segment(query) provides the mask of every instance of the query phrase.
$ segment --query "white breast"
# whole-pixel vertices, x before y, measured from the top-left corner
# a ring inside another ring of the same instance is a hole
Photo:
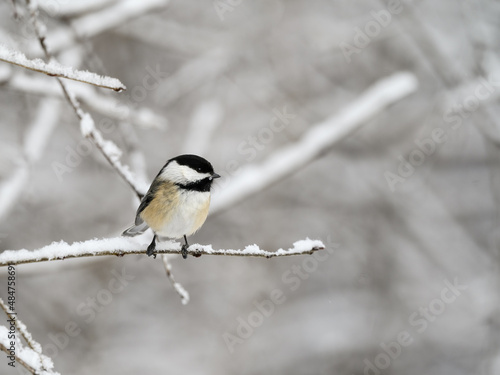
[[[184,235],[190,235],[198,230],[204,222],[207,216],[210,199],[210,192],[203,192],[183,190],[180,196],[179,204],[170,221],[164,225],[160,230],[155,232],[160,236],[176,239],[176,238],[180,238]]]

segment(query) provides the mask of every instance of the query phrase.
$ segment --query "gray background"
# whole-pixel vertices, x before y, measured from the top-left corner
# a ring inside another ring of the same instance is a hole
[[[46,350],[55,340],[65,347],[52,356],[60,374],[220,374],[364,374],[383,349],[406,331],[411,340],[380,374],[498,374],[500,370],[499,335],[499,172],[498,84],[475,110],[466,111],[455,131],[442,116],[475,97],[482,77],[497,83],[500,6],[496,1],[402,1],[402,10],[348,63],[341,49],[342,42],[352,44],[358,28],[364,29],[376,12],[389,8],[384,1],[243,1],[220,19],[211,1],[177,1],[89,39],[80,53],[82,68],[119,78],[130,89],[125,93],[100,93],[152,110],[168,119],[168,129],[118,126],[106,135],[124,149],[123,162],[130,162],[128,134],[136,135],[137,149],[144,154],[150,181],[168,158],[190,150],[189,129],[201,109],[219,110],[215,132],[203,155],[221,172],[230,159],[248,165],[237,145],[269,124],[274,110],[285,107],[297,117],[250,161],[258,164],[282,146],[298,140],[309,128],[346,107],[376,81],[399,71],[410,71],[418,77],[419,90],[384,110],[354,133],[294,174],[210,219],[191,240],[219,248],[238,248],[255,243],[268,250],[290,247],[294,241],[308,237],[336,243],[294,291],[286,280],[295,265],[303,268],[306,257],[263,259],[207,256],[172,260],[176,278],[190,292],[191,302],[184,307],[165,276],[162,263],[140,255],[17,266],[19,316]],[[31,176],[13,210],[0,222],[1,249],[35,249],[60,239],[69,242],[117,235],[132,222],[137,205],[132,192],[95,149],[59,181],[51,164],[65,161],[68,147],[75,149],[81,142],[77,120],[66,102],[62,101],[59,122],[41,159],[31,167]],[[41,97],[4,86],[0,86],[0,179],[5,180],[18,168],[24,133],[36,113]],[[430,137],[434,128],[444,128],[446,140],[392,192],[383,173],[397,172],[400,154],[407,159],[419,140]],[[284,301],[230,352],[223,334],[237,335],[238,323],[259,311],[254,304],[269,298],[276,288],[282,292]],[[96,312],[93,320],[78,310],[88,299],[99,295],[122,270],[133,279]],[[26,52],[35,38],[11,17],[11,3],[1,3],[1,28]],[[148,73],[147,66],[165,74],[158,87],[141,100],[129,99]],[[447,280],[464,286],[452,302],[442,303]],[[57,16],[41,13],[50,30],[61,28],[71,33]],[[72,338],[62,334],[68,322],[75,322],[80,333]],[[0,355],[1,373],[12,374],[4,356]],[[413,314],[425,320],[425,329],[411,322]],[[424,319],[421,307],[437,312]],[[91,111],[97,122],[106,116]],[[224,194],[223,188],[216,188],[214,194]]]

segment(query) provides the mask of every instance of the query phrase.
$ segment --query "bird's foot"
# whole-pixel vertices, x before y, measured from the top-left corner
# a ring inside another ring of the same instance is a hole
[[[181,252],[183,259],[186,259],[188,255],[188,245],[184,244],[183,244],[181,248]]]
[[[154,259],[156,259],[156,255],[155,248],[156,250],[155,243],[152,243],[148,246],[147,251],[147,255],[149,256],[153,256]]]

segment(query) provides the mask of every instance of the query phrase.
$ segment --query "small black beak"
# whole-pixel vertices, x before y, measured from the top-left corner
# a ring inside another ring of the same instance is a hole
[[[214,179],[216,178],[220,178],[222,176],[218,175],[220,174],[214,173],[210,176]]]

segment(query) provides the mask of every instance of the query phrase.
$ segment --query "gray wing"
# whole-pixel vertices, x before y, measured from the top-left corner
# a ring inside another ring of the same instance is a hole
[[[140,216],[140,214],[150,203],[153,199],[154,195],[160,184],[155,179],[147,193],[143,198],[140,204],[136,213],[135,224],[130,227],[124,231],[122,235],[127,236],[135,236],[144,233],[149,227]]]
[[[155,179],[149,189],[145,196],[143,198],[137,210],[135,221],[135,226],[140,225],[144,222],[142,218],[140,217],[140,213],[150,204],[153,199],[158,188],[161,183]]]

